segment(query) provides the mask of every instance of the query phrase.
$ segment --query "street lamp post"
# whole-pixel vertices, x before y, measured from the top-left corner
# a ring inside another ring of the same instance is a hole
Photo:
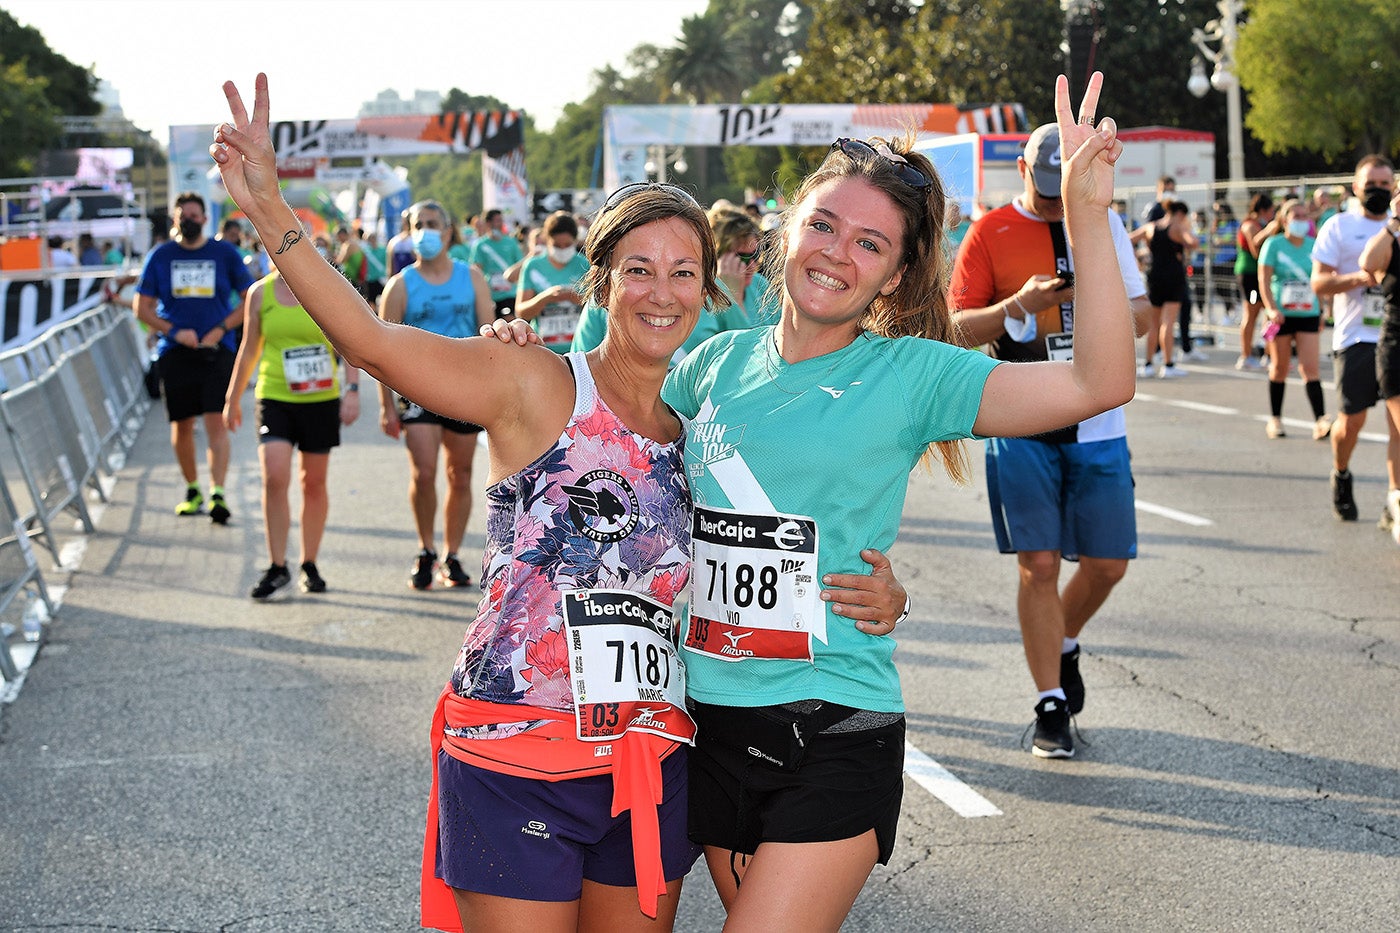
[[[674,168],[676,172],[683,174],[688,170],[683,146],[671,147],[664,144],[649,145],[647,150],[648,158],[644,166],[644,170],[648,176],[655,176],[656,181],[663,184],[668,182],[668,168]]]
[[[1204,97],[1212,87],[1226,95],[1229,184],[1227,188],[1227,199],[1238,216],[1243,216],[1246,211],[1247,192],[1244,167],[1242,117],[1239,82],[1235,70],[1236,63],[1235,54],[1238,35],[1238,17],[1244,12],[1245,0],[1219,0],[1217,7],[1221,14],[1220,18],[1207,23],[1204,29],[1193,29],[1192,41],[1199,53],[1193,63],[1191,77],[1187,83],[1188,90],[1198,98]],[[1213,72],[1207,80],[1202,57],[1214,64]],[[1219,42],[1219,50],[1211,48],[1209,42]]]

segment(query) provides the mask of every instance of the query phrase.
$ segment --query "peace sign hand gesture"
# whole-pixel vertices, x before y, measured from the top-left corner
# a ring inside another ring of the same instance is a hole
[[[1067,212],[1073,209],[1070,205],[1098,208],[1102,213],[1112,205],[1114,184],[1114,164],[1122,154],[1123,147],[1116,134],[1116,122],[1109,116],[1099,122],[1097,129],[1093,125],[1103,80],[1102,72],[1096,72],[1090,77],[1076,120],[1071,109],[1067,77],[1062,75],[1057,78],[1055,90],[1055,108],[1061,143],[1062,165],[1062,194]]]
[[[215,130],[215,142],[210,146],[210,153],[219,168],[226,190],[234,201],[256,224],[260,205],[274,205],[281,200],[276,165],[276,158],[269,132],[269,97],[266,74],[260,73],[256,76],[253,115],[249,118],[240,94],[232,81],[224,82],[223,89],[229,104],[232,122],[222,124]]]

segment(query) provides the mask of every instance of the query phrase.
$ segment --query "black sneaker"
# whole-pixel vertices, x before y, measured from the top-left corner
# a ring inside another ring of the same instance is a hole
[[[227,524],[231,514],[227,506],[222,489],[216,489],[211,493],[210,504],[210,517],[212,522],[216,524]]]
[[[1054,697],[1046,697],[1035,706],[1036,720],[1031,751],[1036,757],[1047,758],[1071,758],[1074,754],[1073,742],[1070,731],[1070,717],[1066,702]]]
[[[450,553],[445,556],[440,572],[441,578],[446,585],[453,587],[465,587],[472,585],[472,577],[464,570],[456,553]]]
[[[1359,513],[1353,497],[1353,478],[1349,470],[1339,472],[1335,470],[1331,472],[1331,488],[1335,515],[1342,521],[1357,521]]]
[[[290,583],[291,579],[290,573],[285,565],[271,564],[256,586],[251,590],[250,595],[253,599],[266,600]]]
[[[433,581],[433,573],[437,556],[433,550],[424,548],[420,551],[415,560],[414,567],[410,577],[409,584],[412,588],[420,590],[430,589]]]
[[[1085,688],[1079,669],[1080,649],[1077,645],[1071,652],[1062,653],[1060,664],[1060,686],[1066,694],[1066,704],[1071,715],[1078,715],[1084,707],[1085,697]]]
[[[307,561],[300,564],[301,574],[301,589],[308,593],[323,593],[326,589],[326,583],[319,573],[314,562]]]

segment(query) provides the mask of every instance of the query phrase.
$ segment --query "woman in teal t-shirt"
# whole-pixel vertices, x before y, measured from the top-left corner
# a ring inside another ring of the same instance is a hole
[[[1305,206],[1299,200],[1287,200],[1277,211],[1283,232],[1264,241],[1258,257],[1259,291],[1268,320],[1264,332],[1270,353],[1269,380],[1270,417],[1265,426],[1269,438],[1283,438],[1282,408],[1289,365],[1296,347],[1299,372],[1303,379],[1314,419],[1313,439],[1324,440],[1330,432],[1330,420],[1326,417],[1319,373],[1320,305],[1310,283],[1314,239],[1307,234],[1311,224]]]
[[[547,217],[540,231],[546,245],[545,253],[528,258],[521,269],[515,305],[515,316],[530,323],[546,347],[560,354],[568,353],[580,320],[583,304],[581,283],[589,268],[588,262],[578,251],[576,245],[578,230],[577,222],[569,212],[559,211]]]

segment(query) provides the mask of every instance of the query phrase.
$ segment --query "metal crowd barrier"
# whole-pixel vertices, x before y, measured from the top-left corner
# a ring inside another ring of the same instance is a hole
[[[110,480],[121,467],[151,404],[142,382],[147,358],[134,318],[124,308],[106,303],[49,329],[30,343],[0,355],[0,470],[0,620],[14,615],[12,608],[21,596],[42,602],[46,620],[54,609],[33,551],[36,540],[62,565],[54,524],[67,513],[89,534],[93,529],[85,494],[105,501]],[[10,646],[10,633],[0,632],[0,678],[11,682],[19,673]],[[31,641],[42,632],[33,623],[26,634]]]

